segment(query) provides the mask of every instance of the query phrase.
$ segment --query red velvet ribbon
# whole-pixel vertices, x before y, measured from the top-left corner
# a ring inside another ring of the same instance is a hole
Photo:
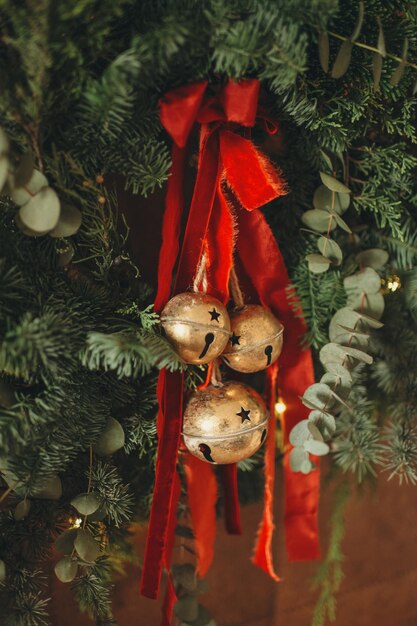
[[[161,122],[174,141],[172,173],[169,180],[158,275],[158,291],[154,307],[159,312],[170,297],[173,273],[179,250],[179,239],[183,201],[183,179],[188,138],[195,121],[201,124],[198,171],[177,270],[173,294],[186,290],[191,284],[204,247],[208,256],[207,272],[210,291],[226,303],[228,299],[228,282],[232,261],[234,218],[228,204],[226,185],[231,191],[241,208],[238,215],[239,236],[237,248],[243,265],[262,302],[276,312],[286,326],[286,343],[284,355],[289,351],[287,367],[281,377],[288,416],[288,429],[305,414],[295,414],[302,407],[298,397],[312,381],[312,367],[308,352],[301,353],[299,343],[301,322],[296,320],[290,310],[283,290],[289,281],[279,251],[262,215],[256,209],[284,192],[283,180],[250,141],[236,133],[238,125],[250,128],[255,124],[258,108],[259,81],[252,79],[236,83],[230,80],[213,98],[206,94],[207,82],[191,84],[169,92],[160,102]],[[150,597],[157,597],[162,567],[170,562],[169,528],[175,503],[175,471],[181,423],[182,389],[179,379],[180,375],[161,372],[158,393],[160,408],[158,419],[159,442],[154,493],[143,570],[141,592]],[[203,544],[214,539],[212,515],[208,526],[204,519],[204,506],[195,497],[208,487],[211,495],[208,499],[212,507],[215,486],[213,480],[205,480],[211,467],[201,472],[202,462],[188,459],[186,464],[191,510],[200,560],[198,569],[205,572],[212,558],[212,547]],[[269,560],[272,528],[273,449],[271,433],[267,445],[266,516],[265,533],[261,529],[255,560],[261,566]],[[239,533],[240,525],[237,492],[236,466],[229,466],[222,471],[226,495],[226,520],[230,531]],[[288,505],[292,495],[287,493],[287,521],[295,514],[304,519],[306,510],[303,503],[308,477],[298,475],[291,483],[298,511]],[[307,559],[312,551],[303,539],[304,525],[302,521],[297,527]],[[172,607],[173,589],[171,584],[165,606]],[[317,543],[316,531],[311,527],[310,545]],[[299,498],[298,477],[303,481],[303,497]],[[315,496],[308,485],[308,499],[313,501]]]

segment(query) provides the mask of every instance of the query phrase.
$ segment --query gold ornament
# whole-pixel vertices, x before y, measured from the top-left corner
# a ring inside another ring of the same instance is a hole
[[[230,336],[230,320],[227,310],[221,302],[212,296],[201,293],[188,292],[176,295],[167,303],[161,314],[161,322],[167,338],[181,358],[187,363],[196,364],[202,364],[207,363],[218,357],[223,351]]]
[[[183,436],[186,447],[193,455],[202,460],[216,464],[228,464],[240,461],[251,456],[260,448],[267,434],[268,424],[268,413],[264,402],[260,395],[250,387],[238,382],[231,381],[217,386],[212,386],[194,392],[188,402],[185,410],[183,422]]]
[[[235,370],[246,373],[256,372],[264,369],[276,361],[282,351],[284,326],[276,319],[272,313],[260,305],[246,305],[231,314],[231,325],[232,333],[229,343],[222,356],[228,366]]]

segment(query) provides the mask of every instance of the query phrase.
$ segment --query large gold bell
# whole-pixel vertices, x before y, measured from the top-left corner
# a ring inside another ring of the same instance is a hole
[[[230,315],[232,334],[222,357],[229,367],[240,372],[249,373],[260,371],[266,368],[277,360],[282,350],[284,328],[280,321],[269,311],[260,305],[247,305],[235,311]]]
[[[266,437],[268,426],[268,414],[264,401],[258,393],[247,385],[237,382],[231,381],[218,386],[211,385],[204,389],[195,391],[190,397],[185,410],[183,422],[183,436],[186,447],[192,454],[201,460],[216,464],[228,464],[240,461],[251,456],[259,449]]]
[[[165,306],[161,314],[161,322],[167,338],[175,350],[186,363],[197,364],[207,363],[218,357],[223,352],[230,336],[230,320],[227,310],[221,302],[212,296],[201,293],[194,293],[190,292],[176,295]]]

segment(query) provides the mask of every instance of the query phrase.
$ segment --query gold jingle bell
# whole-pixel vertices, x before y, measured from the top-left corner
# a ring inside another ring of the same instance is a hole
[[[222,356],[227,365],[238,372],[251,373],[265,369],[277,360],[282,350],[284,328],[280,321],[269,311],[260,305],[246,305],[230,314],[232,334],[228,344]]]
[[[264,402],[260,395],[250,387],[238,382],[231,381],[217,386],[211,385],[204,389],[195,391],[191,396],[186,407],[183,420],[183,437],[185,445],[191,454],[204,461],[215,464],[226,464],[235,463],[251,456],[260,448],[267,434],[268,424],[268,413]]]
[[[175,350],[186,363],[195,364],[202,364],[210,362],[221,354],[226,346],[230,336],[230,321],[228,313],[224,305],[214,297],[206,294],[189,292],[176,295],[165,306],[161,314],[161,322],[167,338]]]

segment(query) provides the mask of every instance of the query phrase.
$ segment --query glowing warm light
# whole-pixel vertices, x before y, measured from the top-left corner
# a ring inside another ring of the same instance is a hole
[[[286,405],[281,401],[279,400],[275,405],[275,410],[277,414],[282,414],[284,413],[286,409]]]
[[[79,518],[73,519],[71,518],[70,520],[72,528],[80,528],[83,520],[81,519],[83,518]]]
[[[400,284],[398,280],[394,279],[395,280],[389,280],[387,284],[387,287],[390,291],[395,292],[400,286]]]

